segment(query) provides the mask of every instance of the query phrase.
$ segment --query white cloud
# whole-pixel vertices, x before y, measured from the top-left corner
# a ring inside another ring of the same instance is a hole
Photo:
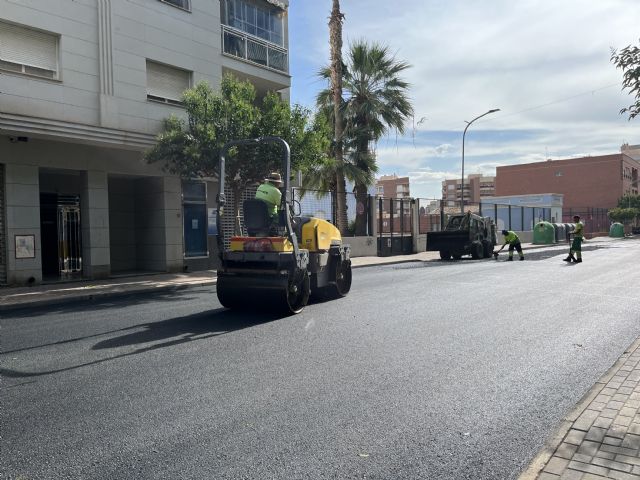
[[[392,169],[398,173],[421,172],[420,168],[433,168],[430,174],[457,172],[461,162],[461,137],[465,122],[494,107],[502,110],[475,122],[466,136],[465,171],[467,166],[520,163],[548,158],[565,158],[585,153],[592,155],[618,152],[622,142],[639,143],[638,120],[631,122],[617,112],[632,103],[633,98],[621,90],[622,73],[610,63],[610,49],[638,43],[637,21],[640,16],[640,3],[635,0],[608,0],[603,2],[519,0],[425,2],[421,0],[394,2],[379,0],[343,0],[345,50],[350,41],[361,38],[387,44],[398,57],[413,64],[404,77],[413,85],[410,92],[417,118],[427,117],[401,141],[381,141],[378,150],[380,170]],[[293,75],[293,100],[312,102],[314,93],[321,87],[311,75],[328,61],[328,19],[331,3],[298,0],[291,5],[290,29],[299,35],[292,39],[292,66],[299,57],[304,64],[298,78]],[[425,139],[424,134],[437,131],[459,132],[459,138]],[[450,162],[447,168],[433,166],[445,160]],[[416,182],[429,177],[416,176]]]

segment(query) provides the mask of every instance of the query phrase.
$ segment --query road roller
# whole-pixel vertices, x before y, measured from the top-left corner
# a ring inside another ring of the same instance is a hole
[[[347,295],[351,287],[352,277],[350,254],[350,246],[343,244],[339,230],[331,223],[322,219],[300,215],[300,204],[293,200],[290,184],[290,147],[284,140],[278,137],[263,137],[255,139],[234,140],[224,145],[220,152],[219,187],[217,198],[217,223],[220,227],[226,201],[225,194],[225,159],[232,147],[276,144],[282,149],[282,174],[281,202],[275,220],[269,211],[268,204],[259,199],[245,200],[242,205],[243,234],[231,236],[226,242],[224,230],[219,227],[217,240],[221,265],[217,271],[217,297],[224,307],[231,309],[266,311],[288,315],[300,313],[308,303],[310,298],[326,300],[336,299]]]

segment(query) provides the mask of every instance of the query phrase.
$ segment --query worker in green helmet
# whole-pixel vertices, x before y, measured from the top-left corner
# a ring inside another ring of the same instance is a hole
[[[496,254],[500,252],[508,243],[509,247],[509,255],[507,261],[513,261],[513,253],[514,249],[518,252],[521,261],[524,260],[524,255],[522,249],[520,240],[516,233],[512,231],[506,230],[502,230],[502,234],[504,237],[504,244]]]
[[[259,186],[255,194],[255,198],[261,200],[267,204],[268,212],[274,223],[277,222],[278,216],[278,210],[280,206],[282,195],[281,191],[279,189],[283,184],[280,173],[274,172],[264,179],[264,183]]]
[[[563,260],[567,262],[571,263],[572,261],[576,263],[582,263],[581,250],[581,245],[584,239],[584,225],[581,221],[579,215],[574,215],[573,218],[575,225],[575,229],[569,234],[574,236],[571,245],[569,255]]]

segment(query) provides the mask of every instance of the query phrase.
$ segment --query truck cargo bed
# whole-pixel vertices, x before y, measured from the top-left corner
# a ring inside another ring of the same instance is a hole
[[[469,231],[461,230],[463,231],[450,231],[428,232],[427,235],[427,251],[441,251],[464,250],[465,244],[469,243]]]

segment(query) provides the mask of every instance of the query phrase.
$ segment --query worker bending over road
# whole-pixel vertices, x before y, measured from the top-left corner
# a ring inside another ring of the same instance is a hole
[[[519,238],[515,232],[506,230],[502,230],[502,234],[504,237],[504,243],[502,247],[496,252],[496,256],[508,243],[509,245],[509,255],[507,261],[513,261],[513,254],[514,248],[519,254],[521,262],[524,259],[524,255],[522,250],[521,243]]]

